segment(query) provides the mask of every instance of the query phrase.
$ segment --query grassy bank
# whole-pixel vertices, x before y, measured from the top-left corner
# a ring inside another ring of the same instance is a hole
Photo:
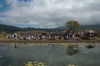
[[[100,38],[97,38],[93,40],[94,39],[88,40],[62,40],[64,39],[60,40],[19,40],[13,39],[9,39],[4,36],[0,36],[0,43],[80,43],[85,42],[89,43],[94,42],[100,42]]]

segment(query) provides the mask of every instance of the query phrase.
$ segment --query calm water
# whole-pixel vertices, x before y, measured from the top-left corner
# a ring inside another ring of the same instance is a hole
[[[25,65],[28,61],[32,61],[32,62],[36,61],[40,61],[45,62],[47,66],[68,66],[72,65],[77,66],[100,66],[100,43],[91,43],[84,45],[85,43],[68,46],[67,44],[51,44],[45,43],[47,44],[0,44],[0,66],[25,66]]]

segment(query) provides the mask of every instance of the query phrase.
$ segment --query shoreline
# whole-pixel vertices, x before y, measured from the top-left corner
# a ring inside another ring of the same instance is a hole
[[[83,39],[77,40],[71,39],[67,40],[61,39],[60,41],[59,39],[53,40],[48,40],[46,39],[42,40],[36,39],[38,40],[23,40],[15,39],[13,38],[9,39],[3,36],[4,37],[0,37],[0,43],[97,43],[95,42],[100,43],[100,38],[93,39],[87,40],[81,40]]]
[[[100,42],[99,38],[97,41],[97,39],[91,40],[19,40],[10,39],[6,40],[0,40],[0,43],[93,43],[97,42],[100,43]]]

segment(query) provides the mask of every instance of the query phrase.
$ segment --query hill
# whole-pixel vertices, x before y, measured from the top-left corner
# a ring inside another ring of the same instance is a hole
[[[3,31],[8,33],[12,33],[18,31],[48,31],[48,32],[53,30],[55,29],[49,29],[37,28],[32,27],[22,28],[9,25],[1,24],[0,25],[0,32]]]
[[[14,32],[20,30],[20,28],[13,26],[8,25],[0,24],[0,32],[3,31],[10,33],[10,32]]]
[[[10,33],[18,31],[33,31],[34,29],[34,31],[38,30],[39,31],[49,31],[47,32],[54,31],[61,31],[66,30],[67,27],[65,26],[54,28],[49,29],[45,29],[41,28],[43,29],[39,28],[29,27],[25,28],[21,28],[13,26],[8,25],[0,24],[0,32],[3,31],[8,32],[6,33]],[[100,30],[100,25],[81,25],[78,30],[81,30],[79,31],[87,29]]]
[[[80,25],[79,29],[77,30],[83,30],[87,29],[100,30],[100,25]],[[66,30],[67,27],[65,26],[60,27],[54,28],[56,29],[59,30],[57,29],[62,30]]]
[[[79,29],[80,30],[91,29],[96,30],[100,30],[100,25],[81,25]]]

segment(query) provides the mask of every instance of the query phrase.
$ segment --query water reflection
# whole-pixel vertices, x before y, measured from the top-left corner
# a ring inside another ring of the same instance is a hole
[[[66,53],[71,56],[78,53],[80,51],[78,47],[78,45],[70,45],[72,46],[68,46],[66,49]]]
[[[15,43],[14,46],[15,50],[17,47],[17,45]]]
[[[95,44],[87,44],[85,47],[88,49],[95,48]]]
[[[99,52],[100,48],[100,44],[87,43],[81,44],[74,44],[76,45],[70,44],[59,44],[61,43],[55,44],[36,44],[38,43],[34,44],[36,43],[32,44],[31,43],[27,44],[21,43],[19,44],[16,43],[12,44],[4,44],[0,45],[0,66],[9,66],[7,65],[16,66],[25,66],[25,65],[28,61],[32,61],[33,62],[37,61],[46,62],[44,63],[48,66],[100,66],[100,50]],[[91,49],[89,50],[85,48],[87,48],[93,48],[95,49]]]

